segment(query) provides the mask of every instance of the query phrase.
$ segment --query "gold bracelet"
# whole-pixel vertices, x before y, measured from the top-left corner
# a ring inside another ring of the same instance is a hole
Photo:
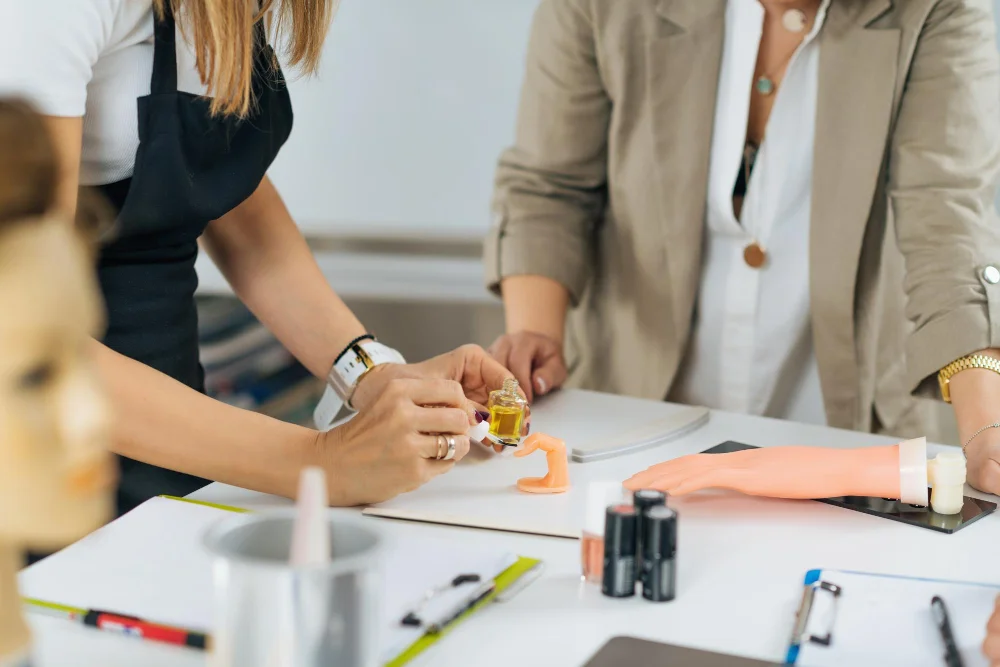
[[[988,355],[980,354],[975,354],[958,359],[949,364],[938,372],[938,380],[943,400],[951,404],[950,387],[950,378],[961,371],[976,368],[990,370],[1000,374],[1000,360]]]

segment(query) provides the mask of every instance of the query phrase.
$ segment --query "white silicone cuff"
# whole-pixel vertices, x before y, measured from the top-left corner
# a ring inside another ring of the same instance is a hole
[[[900,489],[900,500],[905,503],[922,506],[928,506],[928,484],[926,446],[926,438],[922,437],[899,443]]]

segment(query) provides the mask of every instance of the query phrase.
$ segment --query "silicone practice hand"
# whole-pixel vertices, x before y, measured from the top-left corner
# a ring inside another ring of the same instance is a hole
[[[544,478],[522,478],[517,481],[518,490],[528,493],[562,493],[570,487],[565,443],[563,441],[541,433],[536,433],[526,438],[523,442],[522,448],[513,455],[519,458],[527,456],[540,449],[546,452],[546,457],[548,472]]]
[[[631,490],[646,488],[662,490],[674,495],[682,495],[708,488],[729,489],[752,495],[782,498],[812,499],[851,495],[900,499],[900,464],[899,445],[848,450],[797,446],[760,448],[723,454],[694,454],[655,465],[627,480],[624,485]]]

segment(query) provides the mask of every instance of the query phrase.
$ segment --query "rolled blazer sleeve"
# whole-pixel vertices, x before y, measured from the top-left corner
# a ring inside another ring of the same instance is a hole
[[[978,350],[1000,346],[1000,284],[990,283],[988,267],[1000,267],[1000,229],[994,203],[1000,171],[1000,66],[990,0],[941,0],[931,11],[917,43],[891,143],[888,190],[895,223],[898,245],[905,259],[906,315],[915,327],[906,344],[908,386],[917,393],[940,396],[933,378],[938,370],[955,359]]]
[[[534,18],[519,108],[515,144],[501,155],[496,173],[492,225],[484,246],[487,286],[498,294],[501,279],[513,275],[541,275],[555,280],[568,288],[572,303],[577,304],[589,280],[595,227],[603,214],[606,187],[608,128],[611,104],[600,75],[595,35],[587,0],[542,0]]]

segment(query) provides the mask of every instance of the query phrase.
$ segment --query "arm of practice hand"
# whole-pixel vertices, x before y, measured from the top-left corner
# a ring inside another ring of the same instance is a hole
[[[625,486],[631,490],[650,488],[662,490],[674,495],[682,495],[709,488],[720,488],[738,491],[750,495],[796,499],[812,499],[851,495],[900,498],[900,470],[898,445],[855,449],[839,449],[812,447],[772,447],[722,454],[693,454],[655,465],[625,481]]]

